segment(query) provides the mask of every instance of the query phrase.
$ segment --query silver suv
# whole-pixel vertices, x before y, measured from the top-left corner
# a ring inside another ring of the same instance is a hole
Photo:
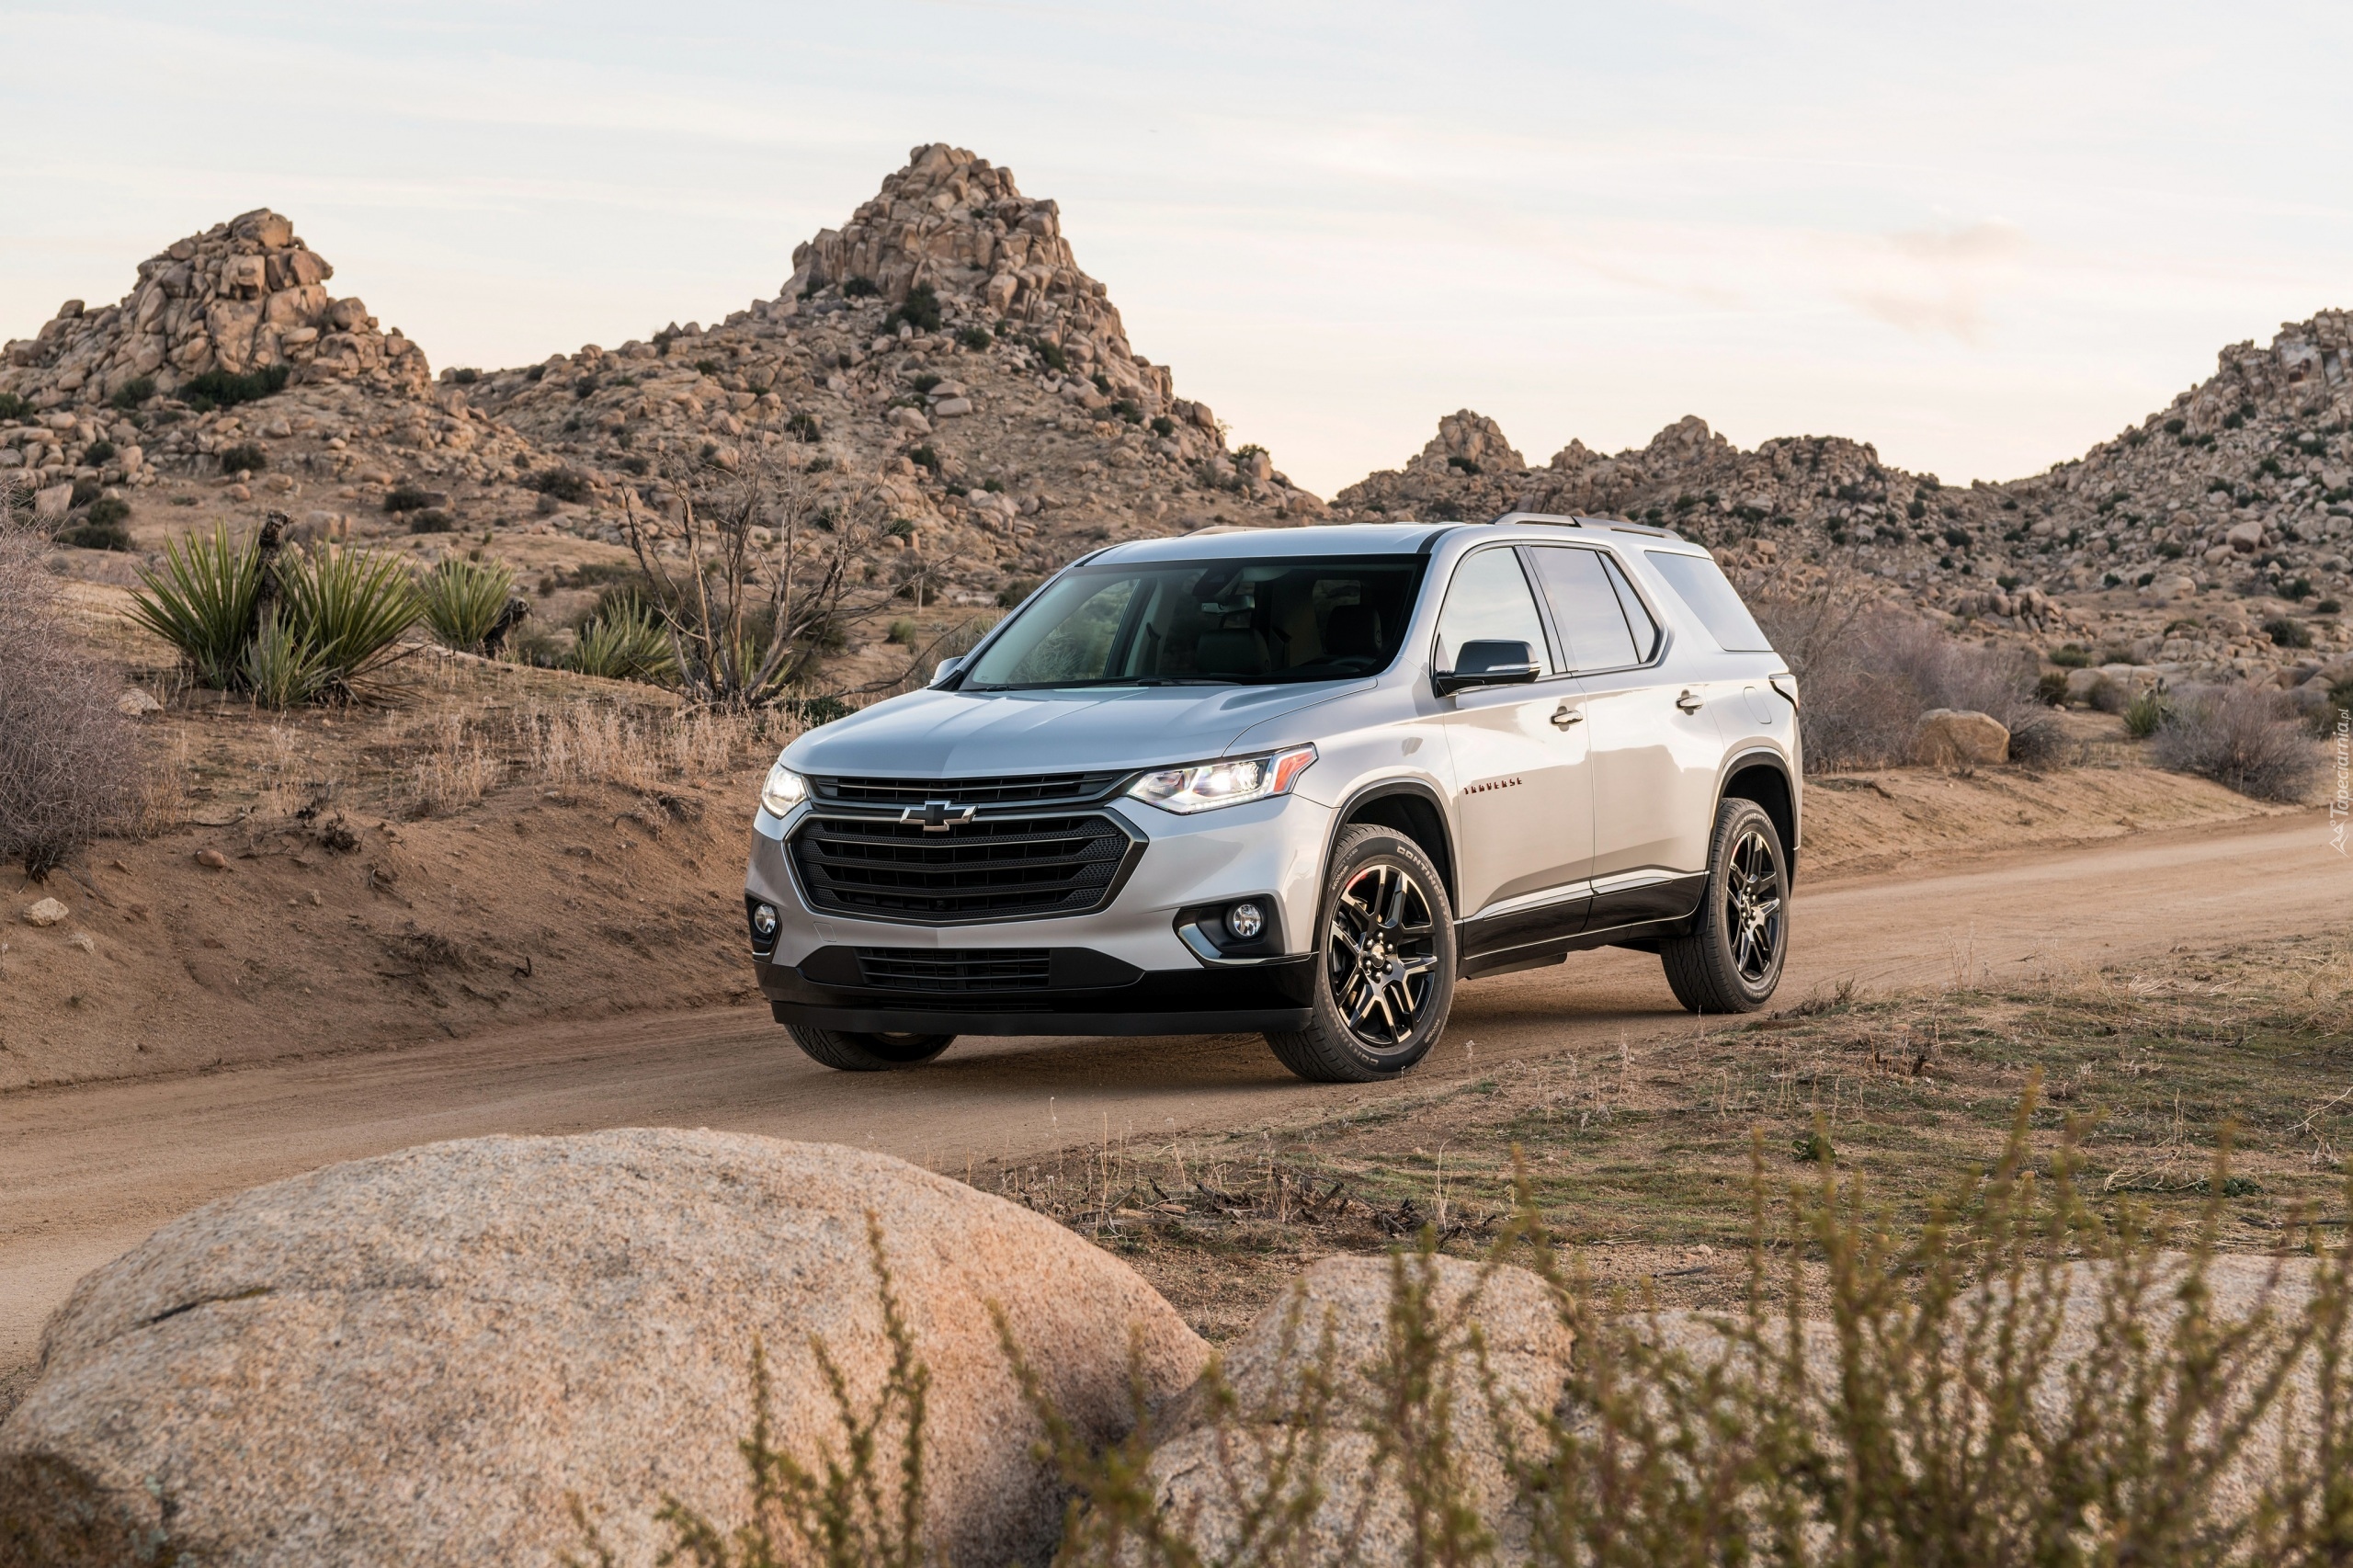
[[[1362,1082],[1400,1074],[1432,1049],[1460,981],[1560,962],[1571,950],[1608,945],[1659,954],[1675,997],[1695,1011],[1751,1011],[1776,990],[1802,815],[1796,687],[1710,554],[1672,533],[1618,522],[1514,514],[1483,525],[1384,525],[1203,532],[1101,549],[1059,573],[926,687],[805,733],[785,748],[764,785],[747,878],[746,908],[760,987],[806,1053],[831,1067],[870,1071],[930,1061],[960,1035],[1263,1033],[1284,1064],[1308,1079]]]

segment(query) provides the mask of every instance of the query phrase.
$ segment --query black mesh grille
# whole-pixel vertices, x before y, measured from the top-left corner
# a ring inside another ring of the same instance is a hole
[[[1093,912],[1104,903],[1132,841],[1108,816],[1084,815],[975,820],[942,833],[888,818],[814,817],[794,839],[791,849],[812,904],[824,911],[921,921],[976,920]]]
[[[1039,775],[955,778],[894,778],[819,775],[812,779],[818,800],[844,804],[885,807],[919,806],[931,800],[945,800],[955,805],[1048,804],[1093,801],[1127,775],[1119,770]]]
[[[870,987],[960,994],[1037,990],[1048,985],[1050,959],[1048,949],[917,949],[861,948],[855,949],[862,983]]]

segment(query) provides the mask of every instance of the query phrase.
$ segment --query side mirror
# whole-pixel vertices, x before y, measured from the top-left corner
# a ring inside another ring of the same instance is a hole
[[[956,674],[966,661],[963,655],[942,660],[938,663],[928,685],[934,687],[939,687]]]
[[[1465,642],[1457,653],[1455,669],[1433,674],[1433,687],[1440,697],[1471,687],[1532,683],[1541,672],[1531,646],[1524,642],[1506,640],[1479,640]]]

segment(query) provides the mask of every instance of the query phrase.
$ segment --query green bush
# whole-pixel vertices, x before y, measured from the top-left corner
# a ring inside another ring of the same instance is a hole
[[[793,414],[786,422],[785,427],[788,434],[804,443],[813,444],[821,438],[819,421],[814,415],[804,411]]]
[[[915,642],[918,633],[916,623],[910,619],[901,619],[892,620],[889,626],[886,640],[889,644],[912,647]]]
[[[2135,739],[2145,739],[2154,734],[2162,727],[2170,710],[2169,705],[2163,691],[2154,687],[2129,699],[2122,711],[2127,733]]]
[[[1165,438],[1173,437],[1176,427],[1175,421],[1165,415],[1154,417],[1150,423],[1150,427],[1156,436]]]
[[[660,619],[639,606],[616,606],[582,625],[569,664],[576,672],[606,678],[657,682],[675,667],[667,632]]]
[[[88,479],[78,479],[74,482],[70,496],[69,506],[74,509],[85,508],[102,498],[103,491],[98,481]]]
[[[931,471],[936,474],[940,467],[940,460],[935,449],[928,443],[914,448],[906,454],[910,460],[919,466]]]
[[[222,473],[233,473],[241,472],[263,472],[268,467],[268,456],[266,449],[257,444],[244,443],[222,449],[218,455]]]
[[[2282,585],[2279,591],[2281,597],[2299,603],[2313,595],[2314,589],[2309,578],[2300,575]]]
[[[230,407],[268,397],[282,390],[290,378],[289,367],[278,365],[256,371],[240,374],[216,369],[193,378],[181,388],[180,397],[190,408],[201,414],[217,407]]]
[[[455,384],[461,386],[472,385],[481,379],[482,372],[476,368],[456,368],[449,372],[449,379]]]
[[[1114,400],[1110,411],[1124,423],[1138,424],[1143,419],[1141,406],[1131,399],[1121,398]]]
[[[1009,582],[996,593],[996,603],[1002,608],[1010,609],[1018,606],[1038,588],[1040,580],[1033,578],[1017,578]]]
[[[879,287],[870,279],[861,277],[853,277],[843,280],[839,290],[845,298],[868,298],[879,295]]]
[[[109,404],[119,410],[126,413],[134,411],[156,393],[156,383],[152,376],[142,375],[134,378],[115,392],[108,399]]]
[[[117,449],[111,440],[102,437],[89,444],[83,455],[83,461],[89,466],[99,466],[116,457]]]
[[[382,504],[386,512],[395,514],[408,513],[426,509],[434,504],[429,493],[405,483],[397,485],[387,494]]]
[[[2069,642],[2047,654],[2049,662],[2064,669],[2089,667],[2093,661],[2091,652],[2080,643]]]
[[[127,520],[132,511],[128,502],[120,498],[102,495],[90,504],[85,514],[84,521],[93,526],[103,528],[119,526]]]
[[[1479,476],[1483,471],[1480,464],[1471,458],[1459,454],[1453,454],[1447,459],[1447,467],[1467,476]]]
[[[22,420],[29,418],[36,412],[31,401],[13,392],[0,392],[0,420]]]
[[[2313,710],[2311,716],[2313,730],[2323,736],[2333,734],[2339,724],[2353,717],[2353,676],[2332,684],[2324,703]]]
[[[479,652],[514,593],[513,574],[503,563],[477,562],[453,557],[439,562],[422,579],[420,594],[424,620],[435,638],[446,647],[463,652]]]
[[[318,690],[324,695],[346,699],[393,656],[396,642],[420,619],[423,607],[413,574],[405,559],[390,551],[355,551],[330,546],[279,557],[276,574],[290,625],[317,650],[324,670]]]
[[[939,329],[942,321],[940,303],[932,285],[926,282],[915,284],[900,305],[886,319],[886,326],[904,322],[919,332],[933,333]]]
[[[693,367],[700,375],[715,378],[721,374],[723,368],[719,361],[709,358],[694,360]]]
[[[983,351],[990,347],[994,340],[990,332],[984,327],[977,325],[964,327],[958,335],[958,342],[969,350]]]
[[[410,514],[409,531],[414,535],[446,534],[454,531],[455,522],[449,513],[436,508],[430,508]]]
[[[2068,698],[2068,679],[2065,671],[2044,672],[2037,680],[2037,699],[2047,706],[2063,707]]]
[[[259,557],[252,543],[233,544],[224,526],[217,525],[210,535],[196,534],[166,542],[161,562],[140,570],[142,590],[133,594],[130,617],[176,649],[201,684],[216,689],[232,689],[242,683],[245,648],[251,631],[259,584]]]
[[[70,526],[55,536],[56,542],[69,547],[86,550],[128,552],[133,549],[133,543],[128,531],[119,520],[109,523],[82,522]]]
[[[1033,337],[1027,341],[1029,347],[1052,369],[1058,372],[1068,372],[1069,362],[1066,353],[1060,346],[1042,338]]]
[[[2320,600],[2313,608],[2316,614],[2330,616],[2340,614],[2342,610],[2341,602],[2332,597]]]
[[[926,394],[945,379],[936,374],[926,373],[915,376],[911,381],[910,384],[915,392],[919,394]]]
[[[588,501],[593,487],[586,476],[575,471],[564,468],[550,468],[531,476],[527,482],[530,488],[567,504],[580,504]]]
[[[2312,632],[2307,626],[2288,617],[2279,617],[2267,620],[2262,630],[2275,645],[2290,649],[2306,649],[2313,645]]]

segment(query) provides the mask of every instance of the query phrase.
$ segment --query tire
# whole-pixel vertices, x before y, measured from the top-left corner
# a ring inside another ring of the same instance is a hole
[[[1787,952],[1789,874],[1782,843],[1770,815],[1754,801],[1728,797],[1718,809],[1706,891],[1689,935],[1666,940],[1661,955],[1665,977],[1677,1000],[1690,1012],[1727,1014],[1755,1011],[1771,999],[1780,978]]]
[[[855,1072],[886,1071],[922,1064],[940,1055],[957,1037],[951,1034],[901,1034],[839,1031],[793,1024],[787,1028],[798,1045],[812,1059],[832,1069]]]
[[[1417,845],[1392,828],[1364,824],[1343,832],[1326,869],[1318,926],[1315,987],[1311,1021],[1302,1030],[1267,1032],[1267,1040],[1286,1068],[1313,1082],[1359,1083],[1392,1078],[1422,1059],[1441,1035],[1450,1006],[1457,958],[1451,911],[1438,871]]]

